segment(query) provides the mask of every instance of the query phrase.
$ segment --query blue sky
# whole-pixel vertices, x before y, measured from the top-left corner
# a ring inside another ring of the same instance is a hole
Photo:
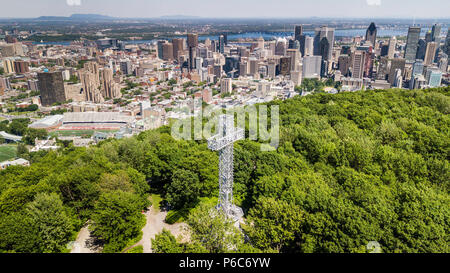
[[[3,0],[0,6],[0,17],[35,17],[47,15],[60,16],[67,16],[74,13],[94,13],[120,17],[131,17],[148,18],[169,15],[187,15],[207,17],[241,17],[285,17],[296,18],[316,16],[321,17],[363,17],[367,18],[384,17],[407,18],[450,18],[450,0],[11,0],[7,1]]]

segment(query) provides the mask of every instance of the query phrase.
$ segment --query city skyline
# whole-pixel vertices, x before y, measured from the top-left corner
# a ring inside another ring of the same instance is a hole
[[[314,2],[304,1],[285,0],[281,2],[248,0],[244,1],[230,0],[226,2],[194,0],[190,1],[172,0],[130,0],[125,2],[116,0],[41,0],[37,1],[25,0],[18,0],[13,2],[3,3],[0,13],[0,18],[33,18],[43,16],[69,16],[73,14],[99,14],[121,18],[155,18],[167,16],[190,16],[206,18],[309,18],[313,17],[346,18],[390,18],[415,19],[433,18],[445,19],[450,18],[450,2],[443,3],[439,0],[430,0],[426,2],[415,0],[410,1],[404,0],[391,1],[377,0],[351,0],[338,2],[330,0],[323,0]]]

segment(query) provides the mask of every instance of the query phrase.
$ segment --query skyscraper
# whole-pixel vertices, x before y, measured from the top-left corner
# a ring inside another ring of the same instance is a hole
[[[194,34],[190,33],[192,34],[187,34],[187,41],[188,47],[197,47],[198,45],[198,34]]]
[[[439,46],[441,41],[440,39],[441,27],[442,29],[441,25],[435,24],[432,27],[432,41],[437,43]]]
[[[366,41],[370,41],[371,42],[374,47],[376,43],[377,33],[377,29],[374,22],[372,22],[368,28],[366,32]]]
[[[184,50],[184,39],[180,38],[175,38],[172,40],[173,48],[173,58],[178,61],[179,57]]]
[[[444,48],[444,52],[449,56],[450,56],[450,28],[449,26],[445,42]]]
[[[388,57],[389,59],[393,59],[394,57],[397,41],[395,36],[394,36],[389,39]]]
[[[426,40],[422,39],[420,39],[418,43],[418,47],[416,55],[416,59],[419,59],[424,60],[425,58],[426,51],[427,47],[427,43]]]
[[[314,55],[314,38],[312,37],[307,36],[306,35],[305,40],[304,52],[302,52],[302,56],[310,56]]]
[[[397,69],[400,69],[402,75],[403,75],[405,68],[406,61],[407,60],[398,58],[399,59],[394,59],[390,60],[391,65],[390,66],[389,74],[388,79],[389,83],[394,84],[396,74],[395,76],[395,74]]]
[[[327,38],[329,46],[328,47],[328,52],[326,60],[331,60],[332,53],[332,49],[334,44],[334,35],[335,29],[333,28],[329,28],[325,26],[321,26],[323,27],[318,28],[315,30],[314,45],[314,55],[318,56],[322,56],[321,53],[320,42],[325,38]]]
[[[411,63],[415,61],[417,52],[421,29],[420,27],[410,27],[408,31],[407,41],[405,51],[405,58],[407,62]]]
[[[431,42],[427,43],[426,51],[425,55],[424,62],[425,65],[429,65],[432,64],[434,59],[437,48],[437,43],[435,42]]]
[[[163,45],[163,60],[169,61],[174,59],[173,52],[174,52],[173,45],[172,43],[166,43],[164,44]]]
[[[62,73],[58,71],[59,72],[48,72],[38,73],[38,82],[40,93],[41,98],[41,102],[43,106],[50,106],[55,103],[62,102],[66,101],[66,97],[64,88],[64,84],[63,80]]]
[[[163,59],[163,45],[168,42],[164,40],[159,40],[157,43],[157,48],[158,58]]]
[[[225,43],[225,39],[224,35],[220,35],[219,38],[219,52],[223,54],[224,52]]]
[[[282,38],[281,38],[277,40],[275,50],[275,55],[284,56],[285,56],[287,47],[287,43],[286,39]]]
[[[353,56],[352,69],[352,78],[362,79],[363,77],[364,71],[365,57],[365,53],[364,51],[356,50]]]
[[[295,25],[294,36],[294,40],[296,40],[300,42],[301,38],[301,37],[303,34],[303,26],[299,25],[297,25],[296,27]]]
[[[303,78],[320,78],[322,61],[322,57],[320,56],[305,56],[303,60]]]

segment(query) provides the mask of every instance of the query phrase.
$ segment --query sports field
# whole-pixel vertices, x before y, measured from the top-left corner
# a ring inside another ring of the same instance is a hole
[[[6,161],[7,160],[14,159],[16,156],[17,150],[17,146],[15,145],[1,145],[0,148],[0,162]]]

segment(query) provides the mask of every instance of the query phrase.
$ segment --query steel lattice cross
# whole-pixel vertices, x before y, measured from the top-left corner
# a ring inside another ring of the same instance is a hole
[[[233,144],[237,141],[245,138],[245,132],[243,129],[234,127],[234,117],[230,115],[219,115],[218,131],[217,129],[218,134],[208,139],[208,148],[214,151],[219,151],[219,202],[217,209],[222,209],[227,216],[233,218],[237,221],[243,216],[243,210],[233,204],[233,190],[234,152]]]

